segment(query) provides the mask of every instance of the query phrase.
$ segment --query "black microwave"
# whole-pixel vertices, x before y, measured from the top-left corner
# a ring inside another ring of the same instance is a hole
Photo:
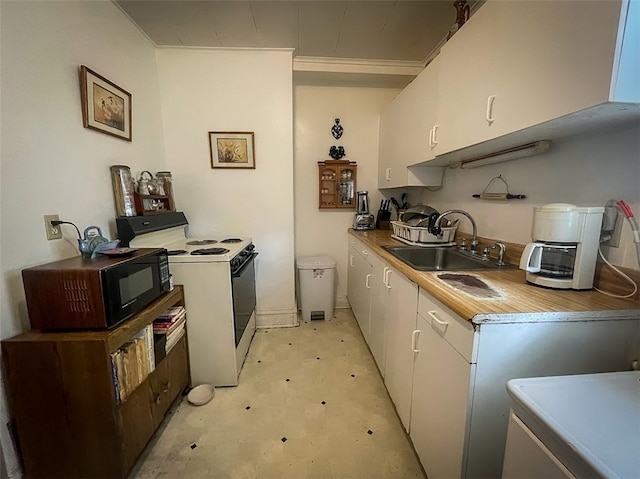
[[[79,256],[22,270],[23,281],[30,323],[33,329],[52,330],[107,329],[133,316],[170,289],[170,277],[167,251],[163,248],[146,248],[135,251],[130,257],[105,257],[90,259]]]

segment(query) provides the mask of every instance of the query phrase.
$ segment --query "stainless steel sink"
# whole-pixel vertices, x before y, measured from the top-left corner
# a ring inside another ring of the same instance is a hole
[[[508,268],[508,266],[498,266],[495,260],[482,260],[481,256],[459,251],[451,247],[439,247],[383,246],[385,250],[414,269],[421,271],[446,271],[469,270],[487,270]]]

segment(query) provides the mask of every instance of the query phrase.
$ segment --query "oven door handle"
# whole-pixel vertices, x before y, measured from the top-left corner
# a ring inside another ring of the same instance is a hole
[[[258,254],[258,252],[252,252],[251,254],[241,267],[241,268],[234,272],[232,272],[232,277],[237,277],[241,276],[242,273],[254,259]]]

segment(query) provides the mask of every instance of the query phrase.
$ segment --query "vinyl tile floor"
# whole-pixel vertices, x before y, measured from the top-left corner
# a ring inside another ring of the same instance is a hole
[[[142,454],[130,477],[137,479],[166,478],[346,478],[425,478],[424,473],[400,422],[370,353],[350,309],[337,309],[333,320],[305,322],[294,328],[259,329],[255,334],[236,387],[217,388],[212,402],[198,407],[190,405],[185,397],[173,408]]]

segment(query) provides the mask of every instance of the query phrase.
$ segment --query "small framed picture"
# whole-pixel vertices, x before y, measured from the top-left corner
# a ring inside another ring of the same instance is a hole
[[[81,95],[83,122],[84,127],[96,130],[128,141],[132,141],[131,122],[131,94],[97,73],[82,65],[80,69]]]
[[[255,169],[254,144],[254,132],[209,132],[211,163],[211,168],[242,168]]]

